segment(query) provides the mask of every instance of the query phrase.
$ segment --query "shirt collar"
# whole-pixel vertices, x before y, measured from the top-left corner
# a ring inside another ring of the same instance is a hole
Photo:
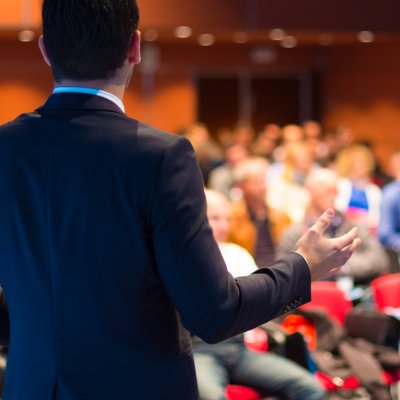
[[[119,107],[124,114],[125,112],[125,108],[123,102],[116,96],[106,91],[98,89],[92,88],[73,86],[60,86],[53,89],[53,94],[62,93],[78,93],[89,94],[99,96],[107,99],[111,101]]]

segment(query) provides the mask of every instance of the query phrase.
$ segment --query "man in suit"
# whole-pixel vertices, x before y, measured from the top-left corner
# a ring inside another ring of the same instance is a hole
[[[186,139],[161,132],[124,115],[122,98],[135,64],[140,61],[140,35],[137,30],[138,12],[135,0],[43,0],[43,36],[40,40],[40,48],[54,75],[55,89],[45,104],[33,113],[22,115],[0,129],[0,280],[8,302],[10,322],[10,341],[4,399],[11,400],[194,399],[198,397],[189,331],[209,342],[216,342],[250,329],[309,300],[311,279],[328,274],[347,260],[359,243],[355,230],[333,240],[323,239],[322,233],[333,217],[328,210],[297,244],[296,251],[269,268],[262,269],[247,277],[234,279],[228,272],[207,221],[203,184],[192,148]]]

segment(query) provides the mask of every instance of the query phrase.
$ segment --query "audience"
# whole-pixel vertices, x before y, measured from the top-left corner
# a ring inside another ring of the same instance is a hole
[[[244,343],[243,336],[241,335],[213,345],[208,344],[195,337],[193,339],[193,347],[195,364],[201,400],[226,400],[225,388],[230,383],[249,386],[265,394],[276,396],[283,399],[302,400],[317,400],[325,398],[323,390],[313,376],[307,371],[295,363],[271,352],[258,353],[247,349]],[[229,212],[228,201],[221,193],[214,191],[206,191],[207,204],[208,208],[207,214],[212,229],[228,268],[229,272],[235,276],[245,275],[254,272],[257,268],[252,258],[247,251],[237,245],[230,243],[226,243],[229,226]]]
[[[253,128],[247,123],[243,122],[240,122],[235,128],[232,133],[232,143],[235,144],[242,146],[249,150],[253,143],[255,137],[255,133]]]
[[[230,199],[234,196],[232,192],[232,188],[234,183],[233,172],[235,166],[242,161],[248,157],[248,152],[247,148],[241,145],[237,144],[232,144],[226,148],[225,153],[225,163],[211,171],[208,181],[208,187],[214,190],[220,191],[226,195]]]
[[[381,191],[379,187],[372,182],[372,175],[375,165],[375,159],[373,154],[370,149],[362,145],[355,144],[342,150],[339,154],[336,162],[337,170],[341,177],[339,184],[339,192],[336,201],[336,205],[337,209],[345,214],[349,218],[354,221],[358,221],[364,223],[373,232],[375,232],[379,222],[381,195]]]
[[[240,124],[233,129],[223,128],[215,132],[216,142],[212,141],[205,126],[198,124],[187,133],[194,146],[208,187],[224,192],[207,191],[208,213],[211,227],[230,272],[235,276],[248,274],[293,250],[298,239],[323,211],[332,207],[337,211],[333,223],[326,231],[327,236],[338,236],[356,226],[363,241],[353,256],[337,275],[330,278],[356,302],[365,301],[371,306],[369,283],[378,276],[398,270],[398,257],[400,250],[400,151],[392,155],[391,162],[392,174],[395,180],[381,190],[374,181],[374,168],[378,162],[368,146],[354,143],[355,132],[347,127],[341,127],[324,133],[318,121],[305,121],[302,126],[291,124],[282,128],[275,124],[267,124],[254,138],[254,130],[247,124]],[[216,345],[209,345],[196,338],[192,338],[201,399],[226,399],[225,388],[229,383],[247,385],[263,393],[281,398],[300,399],[323,399],[323,392],[309,373],[290,361],[271,353],[256,354],[246,348],[243,337],[239,336]],[[215,149],[224,149],[223,160]]]
[[[282,232],[291,222],[289,217],[284,213],[268,207],[266,203],[268,162],[264,158],[258,157],[251,157],[237,165],[234,171],[235,186],[241,191],[242,198],[236,201],[231,204],[231,224],[229,234],[229,241],[236,243],[243,247],[252,254],[258,266],[263,266],[267,265],[273,261],[275,257],[275,246]]]
[[[358,226],[358,235],[363,241],[352,257],[342,268],[340,277],[344,275],[351,278],[356,285],[363,285],[368,284],[371,280],[388,271],[389,268],[387,256],[383,248],[374,236],[370,234],[364,226],[351,220],[343,213],[337,212],[333,223],[326,231],[326,236],[332,237],[340,235],[349,230],[354,226]],[[329,169],[318,169],[310,173],[304,185],[310,194],[310,203],[304,221],[293,225],[284,232],[278,246],[276,257],[278,258],[292,251],[297,241],[300,237],[316,220],[323,211],[329,208],[334,208],[334,204],[338,191],[339,178],[335,172]]]
[[[299,222],[303,220],[306,207],[309,201],[308,194],[304,187],[304,181],[308,173],[313,169],[318,168],[318,165],[314,163],[313,153],[305,141],[295,141],[286,145],[286,155],[279,172],[277,169],[270,172],[269,179],[269,184],[272,189],[268,193],[267,201],[270,206],[287,214],[295,222]]]
[[[223,156],[221,148],[219,146],[210,135],[207,126],[201,122],[197,122],[187,128],[184,134],[191,143],[195,151],[198,163],[202,173],[205,184],[207,184],[210,171],[223,162]]]
[[[329,153],[329,149],[323,138],[323,136],[321,124],[316,121],[312,120],[307,120],[302,125],[304,133],[305,142],[306,142],[309,148],[312,153],[314,160],[320,165],[324,165],[326,159]]]
[[[275,124],[267,124],[261,132],[259,132],[251,147],[251,151],[254,156],[258,156],[266,158],[270,163],[275,162],[274,156],[274,152],[277,147],[280,140],[281,130],[279,126]]]

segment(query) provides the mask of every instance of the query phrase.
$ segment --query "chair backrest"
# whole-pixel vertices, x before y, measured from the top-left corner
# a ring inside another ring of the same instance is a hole
[[[258,352],[265,353],[268,349],[268,337],[267,333],[263,330],[259,328],[255,328],[251,330],[244,333],[244,342],[247,348],[253,351]]]
[[[346,316],[352,307],[351,301],[347,299],[342,291],[337,286],[335,282],[325,281],[312,282],[311,291],[312,301],[302,306],[303,309],[312,308],[319,308],[325,310],[329,316],[335,318],[342,326],[345,322]]]
[[[382,311],[387,307],[400,308],[400,273],[396,273],[382,276],[373,280],[370,285],[371,285],[372,291],[377,308]]]

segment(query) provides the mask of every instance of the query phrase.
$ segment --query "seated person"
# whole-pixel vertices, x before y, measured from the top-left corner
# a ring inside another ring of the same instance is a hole
[[[368,229],[375,234],[380,218],[381,190],[372,180],[376,162],[374,155],[370,149],[363,145],[355,144],[344,149],[338,154],[336,162],[337,171],[341,176],[338,182],[338,195],[335,201],[336,208],[343,213],[350,219],[355,222],[360,222],[367,226]]]
[[[225,388],[230,383],[252,387],[260,392],[286,399],[301,400],[316,400],[324,398],[324,392],[315,378],[309,372],[293,362],[270,352],[264,353],[253,352],[245,347],[242,335],[240,335],[217,344],[210,345],[195,337],[193,339],[193,347],[195,364],[201,400],[226,400]],[[220,246],[221,251],[230,272],[235,276],[242,276],[255,271],[257,267],[249,253],[238,245],[226,242],[229,227],[228,208],[228,201],[220,192],[212,191],[206,191],[208,209],[207,214],[215,237]]]
[[[349,261],[342,267],[340,277],[345,276],[350,277],[355,284],[368,284],[371,280],[388,271],[389,265],[388,258],[385,251],[373,234],[369,233],[366,226],[356,223],[352,221],[342,213],[337,212],[333,222],[329,228],[325,232],[326,236],[331,237],[339,235],[355,226],[358,226],[358,235],[362,240],[361,244],[357,249]],[[301,236],[316,220],[319,212],[328,208],[334,208],[335,201],[338,191],[338,185],[339,179],[337,175],[333,170],[327,169],[318,169],[310,173],[306,180],[305,185],[310,195],[310,203],[304,221],[293,225],[284,232],[277,248],[277,258],[292,251],[297,241]]]
[[[395,152],[390,159],[390,164],[391,174],[395,180],[383,187],[380,219],[378,229],[379,238],[381,242],[386,248],[394,250],[398,255],[400,252],[400,152]]]
[[[234,181],[233,173],[235,166],[248,157],[248,150],[243,146],[234,144],[227,147],[225,151],[225,162],[221,165],[211,171],[209,177],[208,183],[208,187],[211,189],[220,191],[225,194],[229,198],[233,197],[231,192]]]
[[[235,186],[242,192],[242,199],[231,203],[231,222],[227,241],[235,243],[246,249],[255,259],[257,266],[262,267],[270,264],[275,258],[275,247],[284,229],[289,226],[291,221],[289,217],[284,213],[268,207],[266,202],[267,190],[267,175],[269,163],[261,157],[252,157],[243,161],[237,165],[234,171]]]

